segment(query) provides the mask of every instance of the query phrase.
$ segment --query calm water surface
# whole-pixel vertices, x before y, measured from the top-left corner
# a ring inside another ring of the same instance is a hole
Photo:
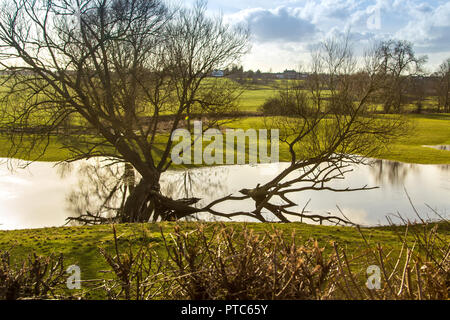
[[[291,194],[290,198],[299,205],[299,212],[310,198],[307,209],[312,213],[325,214],[330,213],[339,215],[336,205],[340,207],[348,218],[354,222],[366,225],[387,224],[386,217],[399,213],[412,219],[416,218],[405,192],[405,188],[423,217],[437,218],[426,205],[427,204],[447,218],[450,212],[450,165],[419,165],[381,160],[374,162],[372,166],[355,166],[354,171],[348,174],[345,179],[332,183],[334,187],[346,187],[379,186],[380,189],[342,193],[335,193],[328,191],[313,191]],[[104,191],[119,177],[122,166],[116,165],[104,167],[105,162],[100,159],[90,159],[62,165],[46,162],[31,163],[26,169],[16,169],[12,171],[4,160],[0,164],[0,229],[38,228],[65,225],[66,218],[89,209],[88,204],[99,203],[102,196],[108,193]],[[288,165],[285,163],[268,164],[224,166],[194,169],[183,171],[171,171],[164,174],[161,183],[163,193],[176,198],[195,196],[203,199],[198,205],[203,205],[219,197],[234,193],[243,188],[251,188],[268,181],[277,173]],[[250,201],[230,202],[214,207],[226,212],[246,210],[252,210],[254,203]],[[199,215],[199,219],[215,220],[211,216]],[[105,179],[98,179],[99,175]]]
[[[424,147],[428,147],[433,148],[438,150],[449,151],[450,151],[450,145],[434,145],[432,146],[428,145],[424,145]]]

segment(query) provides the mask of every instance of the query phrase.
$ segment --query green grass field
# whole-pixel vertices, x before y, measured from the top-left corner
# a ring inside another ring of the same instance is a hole
[[[392,143],[388,148],[377,156],[377,158],[399,161],[408,163],[429,164],[450,164],[450,152],[448,151],[434,149],[426,146],[431,145],[446,145],[450,144],[450,114],[412,114],[408,116],[412,122],[413,126],[412,130],[405,136]],[[277,87],[282,86],[281,81],[271,87],[263,86],[257,86],[249,87],[240,98],[241,111],[252,112],[258,111],[260,107],[268,98],[276,96],[277,92]],[[252,128],[256,129],[265,127],[260,117],[250,117],[252,118],[240,119],[229,127],[247,129]],[[280,147],[280,160],[283,161],[289,160],[288,149]],[[431,107],[436,104],[435,98],[427,98],[424,104],[424,108]],[[407,106],[408,111],[415,110],[416,106]]]
[[[450,152],[424,147],[424,145],[435,145],[450,144],[450,114],[433,114],[417,115],[411,114],[409,117],[413,124],[413,128],[406,136],[395,141],[384,151],[378,155],[378,158],[400,161],[409,163],[432,164],[450,164]],[[279,80],[265,84],[250,84],[245,85],[245,90],[239,99],[240,110],[246,112],[257,112],[262,104],[269,98],[277,95],[277,89],[285,85],[285,82]],[[58,142],[56,138],[52,138],[45,154],[41,154],[44,144],[36,148],[31,153],[23,152],[19,152],[13,155],[13,157],[27,160],[54,161],[60,161],[66,159],[70,154],[66,149],[62,148],[62,144]],[[256,129],[265,127],[262,118],[258,117],[251,117],[247,118],[242,118],[230,125],[228,127],[247,129],[251,128]],[[0,136],[0,158],[8,157],[10,153],[11,142],[4,136]],[[289,156],[286,148],[281,145],[280,152],[280,160],[283,161],[289,160]],[[435,103],[434,99],[430,98],[426,100],[426,105]],[[72,121],[80,122],[75,117]]]
[[[239,105],[241,111],[248,112],[255,112],[259,111],[259,107],[263,105],[265,101],[269,98],[276,96],[277,91],[273,89],[255,89],[249,90],[244,91],[240,98]]]
[[[428,115],[410,115],[413,127],[410,133],[406,136],[399,139],[392,144],[386,151],[379,155],[379,158],[400,161],[409,163],[430,164],[450,164],[450,151],[439,150],[424,146],[431,145],[450,145],[450,114],[432,114]]]
[[[385,150],[376,157],[380,158],[410,163],[427,164],[450,164],[450,152],[426,147],[426,145],[446,145],[450,144],[450,114],[431,114],[429,115],[413,115],[407,116],[411,119],[412,125],[412,129],[407,135],[395,141]],[[69,151],[63,148],[61,144],[56,139],[52,139],[46,151],[42,156],[39,148],[35,148],[31,154],[25,152],[15,154],[14,157],[29,160],[34,160],[39,156],[39,161],[61,161],[70,155]],[[264,128],[264,123],[262,117],[250,117],[240,119],[226,126],[233,128],[240,128],[246,130],[251,128],[255,129]],[[8,157],[11,145],[9,140],[5,137],[0,137],[0,158]],[[286,147],[280,146],[280,161],[285,161],[289,160],[289,155]]]
[[[426,146],[429,145],[446,145],[450,144],[450,114],[431,114],[429,115],[408,115],[411,121],[412,127],[409,133],[405,136],[400,138],[394,142],[385,150],[376,157],[378,158],[399,161],[408,163],[429,164],[450,164],[450,152],[448,151],[434,149]],[[234,128],[251,129],[264,128],[264,123],[261,117],[248,117],[250,118],[240,119],[228,126]],[[289,160],[289,156],[287,148],[280,145],[280,161],[285,161]]]

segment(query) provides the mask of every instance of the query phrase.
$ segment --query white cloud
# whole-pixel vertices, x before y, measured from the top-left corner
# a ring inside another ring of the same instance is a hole
[[[448,53],[450,56],[450,3],[446,3],[446,4],[433,8],[426,4],[423,4],[411,7],[409,12],[410,20],[407,24],[395,33],[396,38],[406,39],[414,43],[420,53]]]
[[[294,56],[294,50],[303,55],[306,48],[334,34],[341,34],[349,30],[358,51],[365,45],[372,41],[386,40],[391,38],[412,41],[418,54],[429,54],[431,68],[438,65],[442,56],[450,56],[450,2],[443,0],[319,0],[274,1],[272,5],[269,1],[259,2],[261,7],[254,7],[255,1],[249,0],[241,0],[242,9],[237,9],[234,13],[224,16],[228,21],[248,23],[253,34],[253,40],[261,51],[276,50],[270,52],[271,56],[275,55],[281,57]],[[380,28],[371,28],[367,21],[375,14],[379,14]],[[268,70],[268,66],[287,64],[279,58],[277,62],[268,58],[262,67]],[[257,60],[262,62],[261,52]],[[245,61],[252,61],[249,57]],[[253,50],[252,55],[257,51]]]
[[[252,35],[257,42],[287,42],[303,42],[312,39],[316,32],[318,31],[312,23],[301,18],[296,11],[295,8],[283,7],[273,9],[269,10],[260,8],[250,9],[241,11],[237,14],[228,17],[228,21],[239,22],[245,22],[249,25]]]

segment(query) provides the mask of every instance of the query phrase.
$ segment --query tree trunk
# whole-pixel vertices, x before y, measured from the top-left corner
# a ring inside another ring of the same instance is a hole
[[[135,222],[148,222],[154,210],[155,205],[155,198],[154,193],[159,191],[160,186],[159,183],[159,179],[157,179],[150,181],[146,179],[142,178],[140,182],[134,187],[127,198],[123,207],[120,214],[120,220],[122,223]]]

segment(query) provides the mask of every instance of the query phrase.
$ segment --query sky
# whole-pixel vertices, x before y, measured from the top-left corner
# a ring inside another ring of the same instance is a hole
[[[330,37],[343,35],[349,32],[356,54],[362,53],[365,48],[376,42],[390,39],[407,40],[412,42],[417,55],[428,55],[427,71],[433,72],[445,59],[450,58],[450,0],[438,0],[225,0],[208,0],[208,12],[212,15],[222,15],[225,22],[232,24],[244,24],[250,26],[251,36],[251,50],[241,61],[245,69],[278,72],[288,69],[298,69],[302,65],[305,69],[310,60],[310,50],[321,41]],[[195,0],[186,1],[192,4]]]

